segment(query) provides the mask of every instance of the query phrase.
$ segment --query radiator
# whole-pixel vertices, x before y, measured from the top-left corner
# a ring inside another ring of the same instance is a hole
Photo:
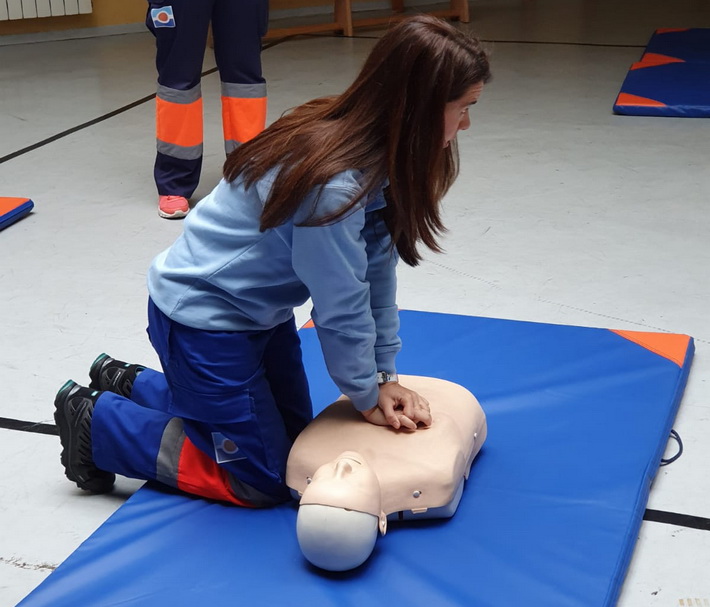
[[[44,17],[83,14],[92,12],[92,7],[91,0],[0,0],[0,20],[13,20]]]

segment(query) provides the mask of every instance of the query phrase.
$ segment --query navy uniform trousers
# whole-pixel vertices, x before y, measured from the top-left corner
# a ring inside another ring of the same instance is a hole
[[[156,102],[156,125],[157,151],[154,174],[159,195],[192,196],[199,182],[203,150],[203,130],[201,76],[209,25],[212,24],[215,57],[221,82],[222,122],[226,154],[264,129],[266,118],[266,87],[261,68],[261,40],[268,28],[268,0],[168,0],[149,2],[146,25],[156,37],[158,82]]]

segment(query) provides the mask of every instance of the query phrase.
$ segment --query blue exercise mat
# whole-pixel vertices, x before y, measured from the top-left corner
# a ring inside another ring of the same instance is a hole
[[[633,65],[628,73],[614,107],[616,113],[633,115],[683,117],[710,117],[710,63],[671,63],[660,65],[648,65],[640,62]]]
[[[710,117],[710,29],[692,28],[688,29],[658,29],[652,36],[640,61],[632,64],[622,85],[613,108],[615,113],[631,115],[686,117]]]
[[[32,211],[34,204],[31,199],[18,197],[0,197],[0,230],[1,230],[18,221],[27,215]]]
[[[660,29],[655,31],[648,43],[644,55],[651,54],[667,56],[690,62],[703,62],[710,63],[710,28],[690,28],[688,29]]]
[[[489,436],[473,466],[458,511],[452,519],[393,523],[365,565],[348,573],[325,573],[310,566],[300,554],[295,535],[296,508],[292,503],[270,510],[249,510],[210,502],[148,485],[137,492],[22,603],[21,607],[187,606],[231,603],[248,606],[306,605],[310,607],[455,606],[597,607],[615,604],[636,541],[652,479],[656,473],[682,396],[693,354],[693,339],[676,334],[642,333],[405,311],[401,315],[404,349],[397,361],[400,373],[438,377],[462,384],[477,396],[488,417]],[[314,329],[303,329],[301,335],[314,401],[319,411],[339,395],[326,374]]]

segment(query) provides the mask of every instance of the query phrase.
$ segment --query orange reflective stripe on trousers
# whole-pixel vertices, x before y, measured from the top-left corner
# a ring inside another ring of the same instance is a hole
[[[228,83],[222,82],[222,117],[225,146],[227,154],[240,144],[248,141],[260,133],[265,128],[267,108],[266,85],[262,83],[250,84]]]
[[[202,155],[203,131],[203,107],[200,85],[185,91],[170,88],[160,85],[156,97],[156,136],[158,144],[158,151],[177,158],[189,159],[198,158]]]

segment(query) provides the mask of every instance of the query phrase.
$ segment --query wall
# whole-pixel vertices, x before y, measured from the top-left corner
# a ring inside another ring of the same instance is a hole
[[[111,26],[140,23],[144,23],[147,6],[146,0],[93,0],[93,10],[92,14],[5,21],[0,21],[0,35],[13,35]],[[332,7],[332,0],[270,0],[270,9],[272,14],[278,11],[288,12],[305,7]],[[361,1],[356,4],[365,4]]]
[[[5,21],[0,21],[0,35],[21,34],[110,26],[144,22],[147,4],[145,0],[93,0],[93,12],[89,14]]]

